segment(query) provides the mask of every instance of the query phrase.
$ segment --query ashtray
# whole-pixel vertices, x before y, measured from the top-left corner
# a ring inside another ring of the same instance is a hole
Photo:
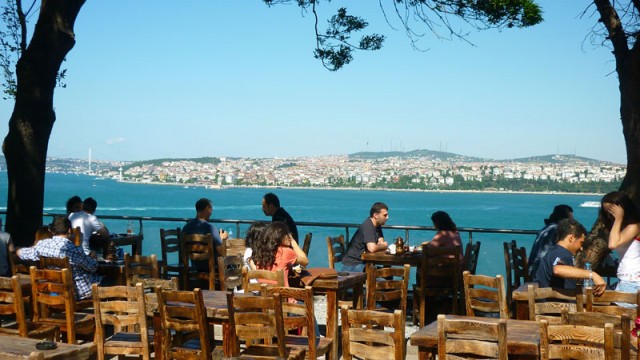
[[[35,346],[37,350],[51,350],[57,348],[57,346],[56,342],[50,341],[42,341],[44,342],[40,342],[36,343],[36,346]]]

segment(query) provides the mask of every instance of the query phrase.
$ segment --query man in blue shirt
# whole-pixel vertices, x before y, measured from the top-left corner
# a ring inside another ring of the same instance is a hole
[[[579,223],[572,219],[565,219],[558,222],[557,229],[557,244],[551,248],[540,262],[540,264],[536,272],[533,276],[533,281],[538,282],[540,288],[548,287],[570,289],[575,289],[576,285],[576,279],[583,279],[588,278],[592,274],[594,283],[594,287],[593,291],[596,296],[602,294],[606,287],[606,283],[601,276],[594,272],[587,270],[574,267],[573,258],[576,253],[581,249],[585,238],[586,232],[585,228]]]
[[[188,235],[197,234],[206,234],[211,233],[213,240],[214,253],[215,259],[222,254],[222,241],[228,239],[228,233],[222,229],[218,231],[215,226],[211,223],[209,221],[212,214],[212,204],[210,200],[205,198],[201,198],[195,203],[196,211],[196,217],[188,222],[182,229],[182,234]],[[192,263],[196,268],[204,271],[208,270],[208,265],[207,261],[198,261]]]

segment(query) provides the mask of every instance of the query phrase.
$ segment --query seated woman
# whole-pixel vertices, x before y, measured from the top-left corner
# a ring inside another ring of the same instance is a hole
[[[431,219],[434,226],[438,232],[435,235],[431,241],[422,243],[434,247],[447,247],[462,246],[461,239],[456,225],[448,214],[443,211],[437,211],[432,214]],[[462,252],[459,257],[463,257]]]
[[[308,259],[304,252],[293,238],[286,224],[282,222],[273,222],[266,227],[262,236],[261,240],[254,244],[253,260],[257,269],[263,269],[273,271],[282,269],[284,273],[284,278],[285,286],[288,287],[288,276],[292,267],[298,264],[304,266],[308,265]]]

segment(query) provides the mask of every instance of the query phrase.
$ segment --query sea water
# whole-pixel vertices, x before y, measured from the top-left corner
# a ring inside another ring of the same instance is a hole
[[[441,210],[448,212],[459,227],[476,228],[539,230],[556,204],[567,204],[574,208],[574,217],[589,230],[597,216],[598,208],[578,206],[586,201],[600,201],[600,195],[497,193],[392,191],[265,188],[236,188],[214,189],[165,185],[124,183],[108,179],[99,179],[86,175],[48,173],[46,177],[44,211],[48,213],[65,213],[65,202],[70,196],[92,197],[98,201],[97,215],[117,215],[186,218],[195,217],[195,201],[203,197],[211,199],[214,206],[212,219],[228,219],[270,221],[261,210],[261,197],[268,192],[275,192],[279,197],[282,205],[297,222],[322,222],[360,224],[369,214],[369,209],[374,202],[381,201],[389,206],[389,218],[387,225],[433,226],[429,218],[434,211]],[[505,274],[502,243],[514,239],[529,252],[535,235],[512,235],[473,233],[473,241],[481,241],[477,273],[490,275]],[[309,257],[311,267],[326,267],[328,263],[326,237],[344,234],[344,228],[330,228],[299,226],[301,241],[308,232],[314,234]],[[184,222],[156,221],[144,221],[143,254],[157,253],[160,258],[159,229],[182,227]],[[130,221],[106,219],[105,224],[111,232],[126,233]],[[433,231],[411,231],[409,245],[417,245],[433,236]],[[242,225],[239,233],[234,224],[214,223],[218,227],[233,232],[232,237],[243,237],[248,226]],[[0,174],[0,205],[6,204],[7,188],[6,172]],[[385,237],[389,242],[397,236],[405,236],[404,231],[384,230]],[[460,233],[464,241],[468,241],[468,233]],[[51,222],[51,218],[44,218],[45,223]],[[136,222],[134,232],[140,231]],[[350,228],[351,237],[356,228]],[[3,205],[0,210],[7,210]]]

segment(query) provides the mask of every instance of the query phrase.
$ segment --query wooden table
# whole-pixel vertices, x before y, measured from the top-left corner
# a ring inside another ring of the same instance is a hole
[[[36,350],[36,343],[41,342],[41,340],[12,336],[0,335],[0,359],[27,359],[42,360],[49,359],[72,360],[78,360],[89,359],[90,355],[95,352],[95,344],[93,343],[78,345],[56,342],[57,348],[50,350]]]
[[[99,261],[98,266],[96,273],[112,280],[108,284],[119,285],[126,285],[125,273],[123,261],[109,262],[103,261]]]
[[[132,255],[141,255],[142,250],[142,246],[143,234],[112,234],[108,241],[113,241],[117,247],[128,246],[132,246]]]
[[[332,279],[316,279],[312,285],[314,292],[326,293],[327,300],[326,311],[327,309],[326,320],[326,336],[333,339],[334,344],[339,344],[338,329],[338,293],[344,290],[353,289],[354,305],[358,308],[362,308],[362,300],[363,286],[366,280],[366,274],[362,272],[348,272],[347,275],[340,275]],[[332,359],[338,359],[338,346],[332,346]]]
[[[414,252],[405,252],[402,254],[391,254],[384,252],[368,253],[364,253],[360,256],[365,263],[370,263],[378,265],[388,266],[395,265],[400,265],[408,264],[413,267],[418,267],[421,265],[422,257],[422,251],[418,251]]]
[[[509,319],[507,322],[507,342],[509,358],[512,359],[515,355],[519,358],[530,358],[537,359],[539,356],[539,345],[540,339],[539,324],[534,321]],[[418,347],[419,355],[419,360],[427,360],[431,354],[434,360],[437,353],[438,332],[437,331],[437,321],[435,321],[411,335],[410,340],[411,345]],[[465,316],[449,315],[446,316],[450,319],[462,319],[469,318]],[[482,318],[482,320],[498,323],[500,319],[493,318]]]

